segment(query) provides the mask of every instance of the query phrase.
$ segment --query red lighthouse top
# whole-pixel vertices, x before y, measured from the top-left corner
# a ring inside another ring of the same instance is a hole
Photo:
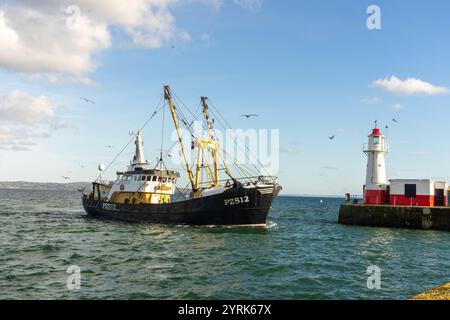
[[[378,137],[382,136],[381,132],[379,128],[374,128],[372,133],[371,136]]]

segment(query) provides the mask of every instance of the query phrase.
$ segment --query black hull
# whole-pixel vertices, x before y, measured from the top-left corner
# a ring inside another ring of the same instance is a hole
[[[88,215],[92,217],[138,223],[173,224],[181,224],[202,226],[207,225],[232,226],[265,226],[267,222],[267,217],[274,199],[282,188],[277,185],[274,186],[246,188],[241,186],[237,188],[230,189],[222,193],[201,198],[166,204],[117,204],[102,200],[90,199],[86,197],[83,198],[83,206]]]

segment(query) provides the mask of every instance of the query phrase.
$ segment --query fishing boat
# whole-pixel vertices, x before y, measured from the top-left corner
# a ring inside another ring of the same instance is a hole
[[[177,142],[189,183],[183,191],[176,185],[180,178],[180,172],[167,169],[162,146],[159,159],[153,168],[145,158],[142,128],[133,134],[132,140],[135,144],[135,154],[126,171],[118,172],[115,181],[104,181],[98,178],[92,183],[92,189],[83,195],[82,202],[85,210],[90,217],[141,223],[147,223],[187,225],[247,226],[262,227],[266,226],[272,203],[282,188],[277,182],[277,178],[269,175],[241,176],[247,171],[245,166],[238,168],[242,175],[236,178],[224,159],[220,142],[215,133],[214,120],[211,116],[207,97],[201,97],[200,112],[207,134],[196,136],[192,130],[192,123],[187,120],[181,108],[175,105],[173,98],[174,94],[169,86],[164,86],[163,108],[169,108],[177,136]],[[193,165],[189,161],[180,126],[181,121],[191,136],[191,151],[196,156]],[[158,113],[157,109],[151,118]]]

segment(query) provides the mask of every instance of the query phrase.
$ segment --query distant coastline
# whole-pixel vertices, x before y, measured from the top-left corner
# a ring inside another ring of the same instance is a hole
[[[278,196],[285,197],[296,197],[315,198],[330,198],[339,199],[344,198],[343,196],[335,195],[322,195],[304,194],[286,194],[280,193],[280,195]]]
[[[89,186],[91,184],[88,182],[82,182],[60,183],[50,183],[38,182],[16,181],[11,181],[7,182],[0,182],[0,189],[29,189],[52,190],[79,190]]]

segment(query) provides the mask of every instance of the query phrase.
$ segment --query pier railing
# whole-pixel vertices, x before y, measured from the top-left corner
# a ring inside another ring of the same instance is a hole
[[[345,203],[348,204],[362,204],[364,201],[364,197],[361,195],[356,195],[346,194],[344,200]]]

